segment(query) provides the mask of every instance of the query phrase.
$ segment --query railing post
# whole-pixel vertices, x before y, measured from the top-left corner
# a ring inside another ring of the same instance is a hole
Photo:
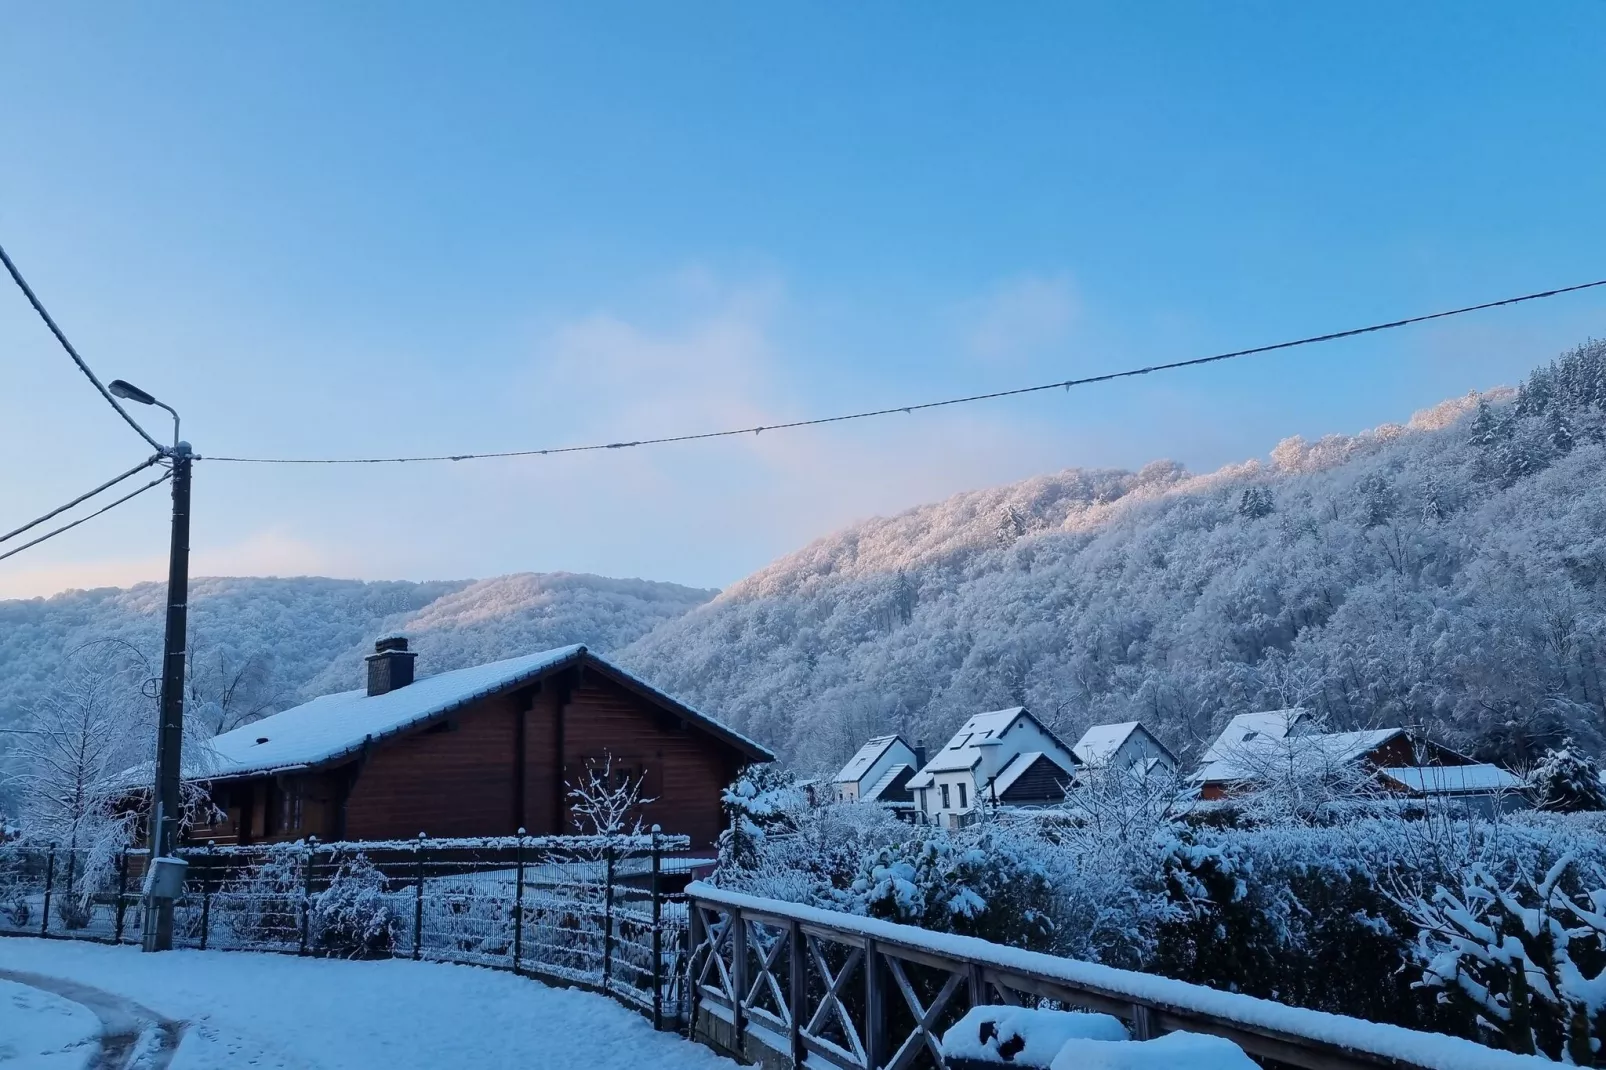
[[[206,863],[200,876],[200,880],[202,892],[202,909],[200,939],[199,949],[203,951],[207,949],[209,934],[209,921],[211,894],[210,880],[214,867],[214,842],[209,840],[207,844]]]
[[[513,958],[512,969],[515,974],[520,973],[522,968],[523,902],[525,875],[524,837],[527,831],[522,826],[517,830],[516,857],[516,889],[514,909]]]
[[[653,1029],[662,1030],[663,984],[662,951],[662,904],[660,826],[655,824],[651,829],[651,867],[650,890],[651,897],[652,1013]]]
[[[421,831],[415,848],[416,862],[414,936],[413,940],[412,957],[416,962],[421,956],[421,935],[423,915],[424,881],[424,863],[422,851],[426,833]]]
[[[304,956],[308,953],[312,904],[313,869],[317,842],[316,837],[307,837],[305,859],[303,865],[303,893],[298,954]]]
[[[51,843],[48,850],[47,863],[47,870],[44,890],[43,907],[40,932],[42,936],[48,933],[54,878],[56,845]]]
[[[686,952],[685,956],[686,972],[687,1039],[694,1042],[697,1038],[697,1014],[701,987],[698,962],[706,929],[698,902],[688,896],[687,902],[688,920],[686,935]]]
[[[866,992],[864,1042],[867,1070],[878,1070],[883,1065],[886,1055],[886,1032],[887,1020],[886,996],[879,949],[875,941],[866,939],[863,968],[865,972]]]
[[[114,944],[119,944],[123,941],[126,904],[126,887],[128,871],[128,850],[125,846],[120,855],[118,870],[118,881],[115,906],[114,939]]]
[[[731,997],[736,1052],[739,1057],[743,1052],[746,1027],[746,1017],[743,1003],[747,988],[747,943],[745,922],[738,907],[725,907],[728,912],[732,953],[732,963],[730,974],[732,992]]]
[[[1144,1041],[1152,1039],[1160,1035],[1155,1018],[1154,1009],[1147,1005],[1134,1003],[1132,1007],[1132,1036],[1135,1041]]]
[[[970,1004],[972,1008],[987,1004],[985,975],[982,967],[975,963],[969,963],[967,970],[967,975]]]
[[[611,983],[613,952],[613,915],[614,895],[615,851],[611,842],[605,849],[604,927],[603,987],[604,992],[611,992]]]
[[[789,986],[788,1013],[790,1029],[790,1051],[793,1067],[799,1070],[805,1065],[806,1056],[802,1034],[803,1026],[807,1011],[807,958],[804,944],[805,938],[801,924],[793,919],[788,926],[789,958]]]

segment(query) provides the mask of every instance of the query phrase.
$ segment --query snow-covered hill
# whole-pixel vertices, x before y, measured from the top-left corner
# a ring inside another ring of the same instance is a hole
[[[1198,476],[1162,461],[1135,472],[1073,470],[972,493],[844,529],[776,562],[694,611],[657,628],[623,652],[625,662],[671,692],[707,707],[806,766],[833,766],[876,731],[896,729],[937,742],[974,711],[1025,703],[1072,736],[1088,723],[1142,718],[1183,748],[1202,739],[1233,712],[1306,703],[1341,725],[1426,723],[1454,742],[1513,760],[1534,744],[1570,734],[1598,749],[1606,723],[1606,346],[1592,343],[1537,374],[1520,392],[1461,399],[1363,434],[1281,442],[1269,457]]]
[[[359,686],[363,655],[379,633],[401,630],[413,638],[421,673],[433,673],[576,641],[611,652],[708,599],[715,592],[662,583],[560,573],[523,573],[476,581],[426,582],[367,582],[318,578],[201,578],[192,582],[190,613],[192,695],[198,714],[209,703],[232,707],[210,713],[234,719],[277,709],[314,695]],[[47,599],[0,601],[0,725],[17,715],[52,679],[64,655],[87,642],[111,639],[131,657],[159,661],[165,585],[143,584],[130,588],[67,592]]]

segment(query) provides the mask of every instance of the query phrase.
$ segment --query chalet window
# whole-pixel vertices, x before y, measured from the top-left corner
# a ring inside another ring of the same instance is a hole
[[[940,787],[943,808],[947,809],[951,807],[950,796],[950,790],[949,785],[943,783]]]
[[[963,783],[958,784],[959,804],[960,809],[964,809],[968,806],[966,785]]]

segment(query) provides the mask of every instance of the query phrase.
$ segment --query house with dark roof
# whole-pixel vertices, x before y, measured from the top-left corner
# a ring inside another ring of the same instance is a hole
[[[836,800],[846,802],[873,802],[896,806],[909,806],[912,800],[907,784],[925,761],[923,745],[910,746],[900,735],[886,735],[871,738],[849,760],[833,779]]]
[[[916,819],[949,826],[965,824],[984,806],[1045,806],[1061,802],[1080,762],[1071,750],[1023,706],[973,715],[908,783],[914,795]]]
[[[774,760],[770,751],[580,646],[565,647],[415,679],[414,654],[403,637],[381,639],[367,659],[366,687],[324,696],[224,734],[185,757],[185,780],[204,785],[221,816],[214,825],[189,830],[190,840],[245,843],[293,840],[312,835],[331,840],[508,835],[523,829],[532,835],[574,832],[567,792],[589,769],[608,763],[615,778],[642,782],[641,820],[710,845],[722,828],[721,791],[745,764]]]

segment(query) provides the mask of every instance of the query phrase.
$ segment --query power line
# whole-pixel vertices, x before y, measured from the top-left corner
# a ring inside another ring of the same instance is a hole
[[[131,427],[155,449],[162,452],[165,448],[159,443],[136,422],[92,371],[50,315],[5,250],[0,245],[0,259],[17,285],[22,291],[32,306],[70,357],[106,400]]]
[[[738,436],[776,430],[825,425],[938,408],[1100,383],[1353,337],[1504,306],[1513,305],[1604,286],[1606,279],[1396,320],[1223,353],[1092,376],[914,404],[875,409],[825,417],[715,431],[571,446],[492,452],[405,456],[328,458],[287,458],[220,456],[197,458],[221,462],[265,464],[376,464],[451,461],[555,455],[610,450]]]
[[[164,472],[161,476],[85,516],[64,525],[4,553],[0,553],[0,560],[4,560],[98,516],[171,478],[171,472]]]
[[[15,529],[0,536],[0,544],[60,514],[154,464],[160,460],[160,455],[154,455],[149,459],[93,489],[47,513]]]

